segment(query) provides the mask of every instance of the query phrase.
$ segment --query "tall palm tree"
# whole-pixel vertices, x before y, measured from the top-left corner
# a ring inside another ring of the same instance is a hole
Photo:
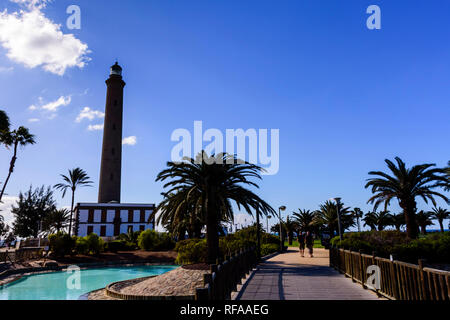
[[[450,216],[450,212],[446,209],[439,207],[438,208],[434,207],[429,213],[433,219],[438,220],[440,226],[441,232],[444,232],[444,223],[443,225],[444,220],[449,218]]]
[[[360,208],[356,207],[351,211],[351,213],[356,220],[357,222],[358,232],[361,232],[360,223],[360,219],[362,219],[364,215],[363,211]]]
[[[309,210],[301,210],[300,208],[298,213],[294,212],[293,215],[296,220],[298,224],[299,229],[302,231],[310,231],[313,226],[314,217],[314,213]]]
[[[326,226],[332,236],[334,236],[335,232],[338,233],[338,224],[337,205],[333,202],[327,201],[322,205],[321,205],[319,210],[315,212],[313,224],[317,226]],[[341,201],[339,204],[339,209],[341,220],[342,232],[354,225],[354,220],[350,212],[350,207],[344,207],[344,205]]]
[[[433,225],[431,213],[426,212],[422,210],[416,214],[416,222],[417,224],[420,228],[422,234],[426,234],[427,233],[426,228],[428,226]]]
[[[70,171],[68,176],[62,174],[60,175],[65,182],[57,184],[53,187],[62,191],[62,197],[64,198],[67,191],[70,190],[72,195],[70,216],[69,223],[69,235],[71,235],[72,229],[72,222],[74,210],[75,194],[77,187],[83,187],[90,186],[93,182],[89,180],[90,178],[84,170],[80,168],[76,168]]]
[[[231,201],[235,202],[240,210],[241,206],[248,214],[252,215],[252,210],[258,211],[262,214],[276,214],[275,210],[268,204],[244,186],[250,186],[258,188],[258,185],[250,180],[252,178],[261,179],[260,173],[265,170],[256,165],[240,160],[233,156],[222,153],[217,155],[209,156],[203,151],[197,155],[195,160],[190,158],[185,158],[183,162],[176,163],[171,161],[167,163],[168,168],[158,174],[156,181],[168,181],[163,188],[170,188],[166,194],[176,194],[181,191],[189,203],[195,203],[196,209],[201,211],[201,217],[204,217],[206,223],[207,255],[209,263],[214,263],[219,256],[219,228],[222,221],[233,221],[234,217]],[[162,206],[169,206],[170,199]]]
[[[58,209],[60,210],[55,210],[45,217],[43,224],[43,229],[53,233],[58,233],[63,230],[67,228],[69,226],[70,216],[70,211],[66,209]]]
[[[13,156],[10,162],[9,172],[5,181],[2,189],[0,193],[0,203],[3,196],[8,182],[14,170],[15,164],[17,159],[17,155],[18,147],[21,146],[23,147],[27,145],[31,145],[35,144],[35,136],[29,132],[28,128],[22,127],[17,128],[19,129],[9,132],[3,132],[1,135],[1,142],[8,148],[13,147]]]
[[[367,213],[363,220],[367,226],[371,227],[372,231],[373,230],[383,231],[387,226],[393,225],[393,219],[391,214],[387,211],[375,212],[376,211]]]
[[[444,169],[434,168],[435,164],[427,164],[417,165],[408,169],[403,161],[399,157],[395,157],[397,165],[391,161],[386,159],[385,161],[393,176],[380,171],[372,171],[368,174],[378,177],[369,178],[365,188],[371,187],[371,191],[375,194],[367,201],[374,204],[374,211],[380,204],[385,203],[385,211],[393,198],[397,198],[400,206],[403,210],[407,228],[407,234],[409,238],[417,238],[417,226],[415,218],[416,206],[416,197],[422,198],[427,204],[429,199],[436,206],[435,196],[440,197],[447,201],[447,197],[433,189],[441,187],[448,182]]]
[[[288,237],[288,241],[289,245],[292,245],[293,241],[293,237],[294,233],[298,228],[298,223],[294,220],[293,220],[289,218],[291,217],[287,216],[286,220],[283,224],[286,231]]]

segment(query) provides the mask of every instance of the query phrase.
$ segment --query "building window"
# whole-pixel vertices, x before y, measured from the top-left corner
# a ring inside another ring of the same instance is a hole
[[[111,172],[110,179],[112,182],[114,178],[114,176]]]
[[[133,226],[128,226],[128,230],[127,228],[128,232],[129,233],[133,233]]]
[[[114,106],[117,106],[118,105],[118,101],[116,100],[114,100]]]
[[[132,223],[133,222],[133,218],[134,214],[132,210],[129,210],[128,213],[128,222]]]
[[[113,124],[113,130],[116,130],[116,126],[117,125]]]
[[[145,211],[141,210],[140,213],[140,221],[141,223],[145,223]]]
[[[93,209],[89,209],[88,218],[88,223],[93,223],[94,221],[94,211]]]
[[[115,155],[115,149],[113,147],[111,151],[112,155]]]
[[[106,223],[107,221],[107,214],[106,210],[102,210],[101,217],[101,221],[102,223]]]
[[[102,237],[106,237],[106,226],[101,226],[100,235]]]
[[[140,231],[145,231],[145,225],[140,225],[139,229],[140,227]]]
[[[95,227],[91,226],[88,226],[87,229],[87,235],[89,235],[93,233],[93,228]]]

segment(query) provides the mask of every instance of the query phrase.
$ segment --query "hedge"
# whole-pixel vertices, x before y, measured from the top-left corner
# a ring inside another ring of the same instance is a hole
[[[389,258],[392,253],[397,260],[413,263],[417,263],[417,259],[425,259],[430,262],[439,263],[450,263],[450,232],[442,233],[433,233],[421,238],[412,240],[408,239],[405,233],[397,231],[370,231],[372,232],[350,233],[344,234],[343,240],[339,242],[339,237],[335,237],[330,241],[333,246],[357,251],[361,250],[363,253],[370,254],[375,252],[377,256]]]

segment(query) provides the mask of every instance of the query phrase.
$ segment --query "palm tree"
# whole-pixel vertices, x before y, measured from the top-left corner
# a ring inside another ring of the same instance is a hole
[[[359,208],[355,207],[351,212],[351,213],[355,219],[356,218],[358,228],[358,232],[361,232],[360,224],[360,220],[364,215],[363,211]]]
[[[203,150],[195,159],[185,158],[183,162],[176,163],[171,161],[167,163],[168,168],[158,174],[156,181],[168,181],[163,188],[170,188],[166,194],[178,194],[180,191],[189,203],[194,203],[196,210],[201,212],[199,216],[204,217],[206,225],[207,250],[208,263],[215,263],[219,255],[219,228],[222,221],[233,222],[234,216],[231,201],[235,202],[239,210],[242,206],[248,214],[252,214],[252,209],[263,214],[276,214],[275,210],[268,204],[251,191],[243,187],[250,186],[258,188],[257,184],[248,179],[252,178],[261,179],[260,172],[265,170],[256,165],[240,160],[233,156],[222,153],[217,155],[208,156]],[[170,196],[168,201],[157,207],[171,206]],[[184,206],[183,202],[177,199],[179,206]]]
[[[314,213],[309,210],[301,210],[300,208],[298,213],[294,212],[293,215],[297,222],[300,230],[303,231],[310,231],[310,230],[313,226],[314,217]]]
[[[421,233],[425,235],[427,233],[426,228],[428,226],[433,225],[431,213],[425,212],[422,210],[416,214],[416,222],[419,227],[420,227],[421,231]]]
[[[440,226],[441,232],[444,232],[444,223],[443,225],[444,220],[449,218],[450,216],[450,212],[447,210],[443,208],[439,207],[438,208],[434,207],[429,213],[433,219],[438,220]]]
[[[64,198],[67,190],[71,190],[72,195],[70,216],[69,223],[69,235],[71,235],[72,229],[72,222],[74,209],[75,195],[76,190],[79,185],[80,187],[87,186],[91,186],[92,181],[89,181],[90,178],[85,171],[80,168],[76,168],[70,171],[68,176],[61,174],[60,176],[63,178],[64,182],[55,185],[54,188],[63,191],[62,197]]]
[[[27,145],[31,145],[35,144],[35,136],[32,134],[30,134],[28,129],[24,127],[19,127],[18,129],[11,132],[6,132],[4,131],[1,135],[1,142],[8,148],[13,146],[13,156],[10,162],[9,172],[5,181],[2,189],[0,193],[0,203],[3,196],[8,182],[14,170],[15,164],[17,159],[17,155],[18,147],[21,146],[23,147]]]
[[[70,211],[66,209],[58,209],[60,210],[55,210],[45,217],[43,224],[43,229],[53,233],[58,233],[62,230],[66,229],[69,225],[70,217]]]
[[[375,231],[377,230],[377,226],[376,219],[374,212],[368,212],[364,217],[362,220],[364,221],[364,225],[366,228],[366,226],[370,227],[371,231]]]
[[[326,201],[325,204],[321,205],[319,210],[315,212],[313,224],[317,226],[326,226],[332,237],[337,233],[339,228],[338,223],[337,206],[334,202]],[[341,220],[342,232],[354,225],[353,217],[349,214],[350,208],[348,207],[344,207],[344,205],[341,201],[339,204],[339,209]]]
[[[404,214],[400,213],[402,214],[392,214],[392,226],[394,226],[395,227],[397,231],[401,231],[401,227],[406,223],[405,221]]]
[[[192,200],[196,197],[189,197],[187,190],[181,190],[176,194],[163,194],[164,199],[154,211],[156,213],[149,218],[153,219],[158,211],[159,211],[156,223],[163,225],[169,232],[177,237],[177,238],[182,240],[187,232],[190,238],[200,238],[202,227],[206,224],[204,219],[201,215],[202,212],[200,204],[198,207]]]
[[[293,237],[294,233],[298,228],[298,224],[295,220],[291,220],[289,216],[287,216],[286,220],[283,224],[286,231],[288,237],[288,241],[289,245],[292,245],[293,241]]]
[[[0,111],[0,143],[2,138],[1,134],[4,133],[9,132],[10,128],[10,121],[8,116],[5,111],[1,110]]]
[[[387,226],[393,225],[393,220],[392,215],[388,212],[390,211],[383,211],[379,212],[371,212],[367,213],[363,220],[367,226],[368,226],[373,230],[383,231]]]
[[[381,203],[385,203],[385,211],[393,198],[397,198],[400,206],[403,210],[407,228],[407,234],[409,238],[417,238],[417,226],[415,218],[416,206],[416,197],[422,198],[427,204],[429,199],[436,206],[436,202],[434,196],[442,197],[445,201],[449,200],[444,195],[433,190],[438,187],[442,187],[446,183],[448,183],[448,179],[445,175],[444,169],[434,168],[435,164],[427,164],[417,165],[408,169],[403,161],[398,157],[396,157],[397,166],[391,160],[384,160],[393,175],[388,174],[380,171],[372,171],[368,174],[379,177],[369,178],[365,188],[371,187],[371,191],[375,194],[367,201],[374,204],[375,211]]]

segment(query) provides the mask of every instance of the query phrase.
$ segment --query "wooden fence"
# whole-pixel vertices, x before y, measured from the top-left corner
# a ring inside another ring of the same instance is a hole
[[[330,248],[330,265],[353,280],[389,299],[402,300],[423,300],[446,301],[450,301],[450,272],[424,267],[424,260],[420,260],[418,265],[378,257],[348,250],[334,248]],[[379,282],[375,281],[372,283],[375,278],[371,275],[376,274],[375,270],[379,270]]]
[[[248,248],[239,252],[228,258],[222,263],[209,266],[211,273],[209,273],[204,275],[204,283],[205,287],[197,289],[196,290],[195,300],[227,300],[231,299],[231,293],[237,290],[237,285],[242,284],[242,280],[257,264],[257,254],[255,248]]]

